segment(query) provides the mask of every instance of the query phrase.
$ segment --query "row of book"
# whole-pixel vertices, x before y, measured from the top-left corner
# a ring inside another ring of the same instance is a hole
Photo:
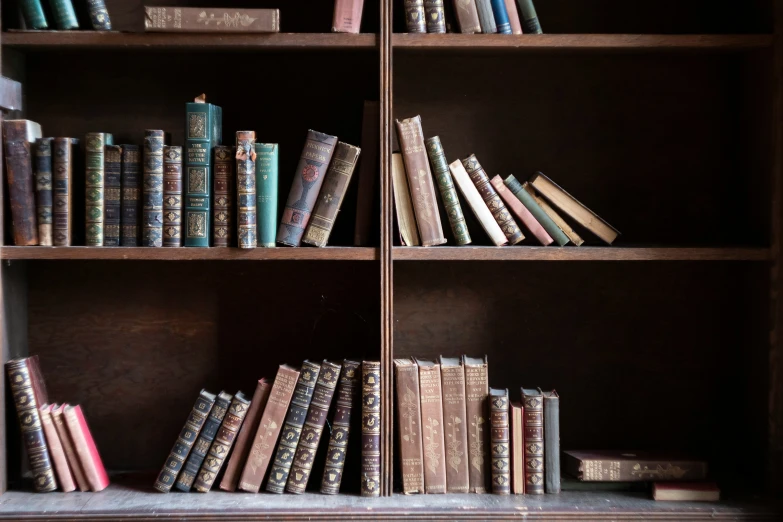
[[[420,116],[395,121],[401,152],[392,154],[392,172],[396,214],[401,242],[404,246],[433,246],[447,243],[441,222],[433,180],[434,175],[449,224],[457,245],[466,245],[472,242],[455,184],[493,244],[497,246],[519,244],[525,237],[514,216],[545,246],[555,242],[562,247],[570,243],[580,246],[584,241],[568,222],[555,210],[553,206],[610,245],[620,235],[618,231],[542,173],[536,172],[528,182],[520,183],[512,174],[504,179],[497,175],[490,179],[475,155],[448,163],[440,138],[436,135],[425,140]]]
[[[23,21],[27,29],[40,30],[54,29],[61,30],[75,30],[88,27],[98,31],[108,31],[112,30],[111,20],[107,9],[104,0],[77,0],[76,9],[72,0],[48,0],[48,4],[41,0],[19,0],[19,7],[21,11]],[[89,24],[84,20],[89,17]],[[80,14],[82,19],[80,24]]]
[[[458,32],[449,30],[453,26],[452,11],[458,22],[460,33],[469,34],[481,33],[488,34],[542,34],[541,26],[532,0],[453,0],[453,9],[451,0],[402,0],[404,4],[406,24],[408,33],[437,33]]]
[[[223,391],[216,396],[202,390],[154,485],[155,490],[166,493],[175,488],[181,491],[209,492],[227,461],[220,485],[220,490],[258,493],[262,488],[271,493],[304,493],[308,485],[314,462],[322,437],[333,398],[336,403],[331,421],[325,465],[320,487],[322,494],[336,494],[340,491],[349,439],[353,406],[361,390],[361,496],[376,497],[380,495],[380,400],[381,378],[379,362],[345,360],[340,364],[324,360],[321,364],[305,360],[300,369],[281,364],[273,384],[261,378],[250,401],[240,391],[233,396]]]
[[[35,490],[39,492],[50,492],[59,489],[64,492],[81,491],[101,491],[109,485],[109,479],[80,405],[50,404],[38,357],[31,357],[14,359],[6,363],[6,370],[16,409]]]

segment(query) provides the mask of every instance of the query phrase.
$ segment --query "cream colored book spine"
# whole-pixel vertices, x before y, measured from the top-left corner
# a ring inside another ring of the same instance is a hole
[[[401,153],[393,153],[392,158],[392,172],[396,214],[399,228],[402,239],[406,246],[420,246],[421,242],[418,233],[417,226],[413,210],[407,178],[403,160]]]
[[[473,212],[492,241],[497,246],[501,246],[507,244],[508,240],[481,197],[479,193],[459,159],[449,165],[450,171],[457,185],[473,211]]]

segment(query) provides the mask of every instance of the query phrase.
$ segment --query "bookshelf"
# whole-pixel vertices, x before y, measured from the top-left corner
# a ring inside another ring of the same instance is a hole
[[[363,100],[381,100],[379,179],[373,238],[368,247],[352,247],[356,184],[349,191],[328,248],[222,249],[12,247],[7,196],[1,197],[0,296],[2,359],[39,353],[51,395],[83,404],[108,469],[117,473],[105,493],[37,494],[18,486],[21,451],[7,397],[0,397],[0,519],[326,519],[466,520],[471,519],[653,520],[773,519],[783,457],[783,304],[783,76],[783,2],[773,0],[628,2],[621,0],[550,0],[536,4],[545,36],[406,35],[399,0],[366,1],[362,35],[329,34],[332,4],[318,0],[231,2],[239,7],[280,7],[285,33],[258,36],[145,34],[140,32],[142,5],[208,5],[194,0],[106,0],[117,32],[12,32],[13,2],[3,0],[2,73],[23,84],[24,108],[4,115],[40,121],[47,135],[80,135],[100,129],[113,132],[119,143],[138,143],[144,128],[166,128],[174,145],[183,143],[183,102],[202,92],[224,108],[224,129],[253,128],[281,144],[281,200],[285,199],[306,128],[315,128],[359,144]],[[462,354],[489,355],[491,387],[509,387],[514,399],[520,385],[556,388],[562,397],[561,437],[563,449],[630,447],[687,450],[706,455],[726,497],[718,503],[657,503],[640,493],[567,491],[555,496],[436,495],[407,497],[398,493],[391,368],[394,357]],[[300,498],[269,495],[152,493],[151,484],[199,388],[251,391],[256,378],[272,375],[279,362],[345,357],[383,361],[382,499],[360,499],[357,477],[345,477],[344,494],[332,498],[311,492]],[[545,172],[624,233],[612,248],[593,243],[580,247],[492,247],[472,222],[473,246],[414,248],[397,246],[390,172],[394,119],[421,114],[426,136],[440,135],[449,160],[475,153],[490,174]],[[247,85],[238,83],[239,66],[249,68]]]

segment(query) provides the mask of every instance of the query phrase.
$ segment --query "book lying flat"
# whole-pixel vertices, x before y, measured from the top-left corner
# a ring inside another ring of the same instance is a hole
[[[618,481],[623,482],[638,481],[670,481],[703,480],[706,476],[708,467],[706,462],[686,455],[639,451],[599,450],[595,451],[564,451],[563,456],[563,470],[570,475],[582,481]]]
[[[655,501],[718,501],[720,498],[720,491],[717,485],[711,482],[669,482],[667,483],[654,483],[653,488],[653,497]]]

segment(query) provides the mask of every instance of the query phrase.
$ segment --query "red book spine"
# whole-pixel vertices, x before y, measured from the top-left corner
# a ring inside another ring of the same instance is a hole
[[[530,212],[512,192],[508,189],[499,175],[495,175],[490,181],[508,207],[536,237],[542,245],[547,246],[551,244],[554,240],[546,231]]]
[[[97,448],[82,411],[81,406],[68,406],[65,410],[65,421],[74,443],[77,454],[82,465],[88,482],[92,491],[101,491],[109,485],[109,480]]]

